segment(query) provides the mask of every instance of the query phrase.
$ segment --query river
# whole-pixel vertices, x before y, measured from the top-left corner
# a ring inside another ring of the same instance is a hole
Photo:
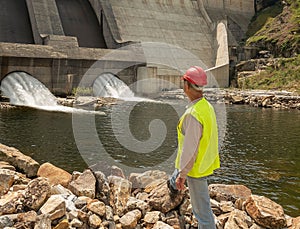
[[[0,143],[15,147],[25,154],[30,156],[40,163],[49,162],[70,172],[77,170],[81,171],[93,162],[101,160],[128,168],[144,170],[157,168],[170,173],[173,168],[173,161],[176,150],[176,126],[179,115],[184,111],[184,103],[173,101],[172,104],[147,102],[142,102],[135,104],[126,102],[102,109],[107,115],[94,115],[89,118],[74,130],[74,126],[78,120],[70,113],[52,112],[22,107],[11,109],[0,109]],[[300,110],[282,110],[257,108],[241,105],[226,105],[224,114],[218,114],[226,118],[225,135],[220,146],[221,168],[210,178],[210,183],[243,184],[250,188],[254,194],[266,196],[283,206],[286,214],[293,216],[300,216]],[[87,134],[81,140],[78,132]],[[84,118],[89,114],[81,114]]]

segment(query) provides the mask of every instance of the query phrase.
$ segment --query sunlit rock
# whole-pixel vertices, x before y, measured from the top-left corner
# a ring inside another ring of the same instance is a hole
[[[37,218],[37,213],[34,211],[28,211],[30,212],[21,213],[17,214],[17,222],[15,222],[14,227],[19,228],[33,228],[36,222]]]
[[[150,208],[149,204],[142,200],[136,199],[138,198],[130,197],[129,198],[127,202],[126,207],[127,211],[130,211],[135,209],[139,209],[142,213],[144,216],[146,213],[146,212],[150,211],[151,207]]]
[[[24,202],[25,206],[29,207],[31,209],[36,211],[43,205],[50,195],[51,191],[51,188],[49,183],[47,179],[45,178],[40,177],[33,180],[29,182],[29,183],[26,190],[25,188]]]
[[[98,200],[94,199],[94,200],[89,201],[87,205],[87,209],[101,217],[105,216],[106,212],[106,205],[102,202]]]
[[[299,229],[300,227],[300,216],[297,217],[292,219],[292,224],[290,228],[288,229]]]
[[[72,195],[73,193],[71,191],[60,184],[55,185],[51,186],[51,195],[59,194],[64,195]]]
[[[83,226],[83,222],[76,218],[75,218],[71,220],[70,225],[71,227],[80,228]]]
[[[84,196],[80,196],[74,201],[76,208],[81,209],[86,206],[89,201],[93,201],[92,200],[90,197]]]
[[[158,179],[153,181],[147,185],[146,186],[144,190],[146,193],[149,193],[158,186],[166,182],[166,179]]]
[[[104,202],[105,204],[109,204],[109,195],[110,189],[108,181],[104,173],[100,171],[94,171],[94,175],[96,179],[96,197],[100,200]]]
[[[252,195],[246,200],[245,204],[245,208],[247,212],[257,224],[267,228],[277,229],[284,228],[287,224],[286,220],[282,206],[281,206],[269,199],[263,196]]]
[[[184,192],[180,192],[179,191],[177,195],[171,197],[166,183],[154,188],[149,195],[148,200],[149,205],[154,209],[162,212],[165,213],[175,208],[179,205],[180,205],[183,200],[184,196]]]
[[[219,205],[220,210],[224,213],[230,212],[234,210],[235,208],[233,202],[229,201],[221,201]]]
[[[142,215],[140,211],[136,209],[136,210],[131,211],[127,213],[120,218],[120,223],[122,224],[122,228],[127,229],[132,229],[136,227],[137,223],[141,217]]]
[[[52,195],[42,207],[41,206],[40,212],[43,214],[47,214],[49,215],[51,220],[54,220],[60,218],[65,215],[66,211],[66,206],[65,201],[63,197],[59,195]]]
[[[180,206],[179,211],[180,215],[192,215],[192,206],[190,200],[191,199],[185,198],[181,205]]]
[[[0,228],[10,227],[14,225],[14,222],[17,218],[17,214],[9,214],[11,215],[6,215],[0,216]]]
[[[220,208],[220,203],[214,199],[210,199],[211,208],[214,214],[217,216],[221,215],[223,213],[221,209]]]
[[[13,184],[15,180],[15,176],[11,173],[13,171],[5,169],[0,169],[0,196],[7,193],[10,188]]]
[[[114,165],[111,167],[111,175],[114,176],[118,176],[125,179],[126,178],[122,169]]]
[[[152,224],[154,225],[160,218],[161,212],[159,211],[150,211],[152,212],[148,212],[145,214],[144,221],[144,222],[148,224]]]
[[[34,160],[30,157],[23,154],[17,149],[13,147],[9,147],[0,143],[0,160],[4,160],[25,173],[28,177],[35,177],[37,173],[39,167],[39,163]]]
[[[175,229],[173,227],[161,221],[158,221],[153,227],[152,229]]]
[[[8,162],[4,161],[0,161],[0,169],[8,169],[14,171],[16,170],[14,166],[10,165]]]
[[[100,227],[100,226],[102,222],[101,218],[97,215],[95,214],[93,214],[89,216],[89,224],[91,228],[96,228]]]
[[[159,179],[168,179],[168,177],[166,173],[162,171],[156,170],[152,170],[142,173],[131,173],[129,177],[129,181],[132,182],[132,187],[133,189],[140,188],[144,188],[149,184]]]
[[[106,205],[105,214],[106,212],[105,216],[106,220],[111,221],[113,221],[113,215],[114,217],[113,212],[113,210],[111,206]]]
[[[217,229],[223,229],[225,225],[225,224],[228,220],[229,217],[231,213],[224,213],[226,214],[222,214],[216,217],[216,225]]]
[[[40,214],[42,215],[38,215],[37,218],[37,219],[34,229],[41,229],[41,228],[45,229],[49,229],[53,228],[51,226],[51,220],[49,216],[50,215]]]
[[[64,219],[58,223],[53,229],[69,229],[70,227],[70,225],[67,219]]]
[[[109,180],[110,190],[110,204],[114,210],[114,213],[119,215],[121,216],[126,208],[126,205],[129,198],[131,194],[131,182],[130,182],[126,179],[116,176],[111,176],[107,179]]]
[[[178,211],[171,211],[167,213],[166,216],[166,220],[165,220],[167,224],[171,226],[175,229],[180,229],[182,228],[180,224],[179,216],[177,212]]]
[[[235,209],[235,210],[231,212],[226,223],[225,224],[224,229],[232,229],[234,228],[247,229],[252,225],[251,218],[243,211],[241,211],[237,209]]]
[[[253,223],[251,227],[248,229],[267,229],[264,227],[260,226],[255,223]]]
[[[89,197],[93,199],[95,198],[96,186],[96,180],[92,172],[88,169],[81,174],[80,173],[77,177],[77,174],[74,179],[72,178],[71,182],[69,184],[69,188],[71,191],[73,193],[78,196],[85,196]]]
[[[18,210],[22,210],[24,207],[22,202],[24,198],[24,191],[18,191],[16,192],[10,192],[1,197],[0,202],[0,215],[10,214],[17,213]]]
[[[60,184],[65,187],[67,187],[71,179],[71,174],[64,170],[55,166],[48,162],[41,165],[37,173],[38,176],[47,178],[51,185],[55,185]]]
[[[246,200],[251,194],[251,190],[245,186],[243,185],[234,185],[216,184],[210,184],[209,187],[210,197],[220,202],[221,201],[230,201],[234,202],[239,198]]]

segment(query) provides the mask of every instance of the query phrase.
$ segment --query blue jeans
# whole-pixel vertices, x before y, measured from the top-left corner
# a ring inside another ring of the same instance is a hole
[[[198,229],[214,229],[216,228],[213,213],[211,209],[209,192],[208,191],[207,177],[199,178],[197,178],[187,177],[187,181],[189,189],[190,197],[194,216],[195,216],[198,221]],[[170,183],[172,187],[176,189],[176,184],[175,182],[177,177],[179,173],[177,169],[176,168],[170,179]]]

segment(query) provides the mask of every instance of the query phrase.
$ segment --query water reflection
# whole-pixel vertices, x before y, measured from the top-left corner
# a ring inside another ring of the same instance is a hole
[[[238,183],[244,183],[256,193],[266,196],[279,203],[286,203],[285,210],[295,215],[299,215],[300,186],[300,173],[299,169],[300,163],[300,144],[299,140],[300,126],[300,112],[296,110],[284,110],[262,109],[245,106],[232,106],[227,109],[228,120],[227,131],[221,156],[222,167],[217,173],[213,180],[215,182]]]
[[[212,178],[210,182],[233,184],[244,184],[250,188],[254,194],[265,195],[283,206],[287,215],[300,216],[300,143],[299,139],[300,127],[299,117],[300,111],[296,110],[285,110],[263,109],[244,106],[227,106],[227,122],[226,133],[221,151],[221,167]],[[88,166],[82,158],[75,144],[72,126],[72,114],[49,112],[27,108],[18,108],[10,110],[0,110],[0,142],[9,146],[13,146],[41,163],[48,161],[71,172],[75,170],[81,171]],[[168,132],[165,139],[153,154],[130,152],[124,148],[112,134],[111,117],[109,113],[112,108],[105,108],[106,116],[95,116],[98,136],[111,158],[117,162],[124,162],[131,166],[140,167],[147,167],[164,160],[170,156],[176,148],[176,127],[178,116],[172,106],[152,103],[139,103],[131,110],[129,126],[133,137],[141,141],[146,141],[150,138],[149,123],[154,119],[162,119]],[[160,169],[168,171],[173,170],[173,163],[163,165]],[[95,144],[91,139],[86,139],[87,150]],[[120,108],[122,113],[128,104],[124,103]],[[178,104],[184,110],[183,104]],[[117,133],[122,136],[122,131]],[[94,154],[90,154],[91,159]]]

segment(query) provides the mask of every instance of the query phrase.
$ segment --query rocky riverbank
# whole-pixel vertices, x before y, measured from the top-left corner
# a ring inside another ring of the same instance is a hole
[[[296,109],[300,110],[300,95],[291,92],[285,91],[261,90],[251,90],[229,89],[205,89],[204,96],[210,101],[223,103],[228,104],[244,104],[256,107],[272,108],[279,109]],[[87,97],[83,96],[78,98],[73,97],[65,98],[57,98],[58,104],[66,106],[73,107],[81,108],[88,107],[97,110],[104,106],[110,106],[115,104],[120,100],[113,98]],[[159,94],[156,94],[152,96],[155,100],[172,100],[176,99],[183,100],[188,100],[181,88],[177,90],[169,91],[165,91]],[[15,107],[8,103],[6,98],[3,102],[0,97],[0,109],[7,109]]]
[[[175,196],[170,195],[166,183],[168,176],[165,172],[156,170],[138,174],[134,172],[126,178],[121,169],[115,166],[108,167],[100,164],[92,166],[81,172],[75,171],[71,174],[49,163],[40,164],[29,157],[24,155],[17,149],[0,144],[0,197],[0,228],[12,229],[17,228],[49,229],[54,228],[58,229],[67,228],[105,228],[109,229],[116,228],[147,228],[162,229],[175,228],[180,229],[197,228],[197,222],[193,215],[189,197],[188,188]],[[282,207],[266,197],[252,194],[250,189],[243,185],[210,184],[209,188],[212,208],[218,229],[224,228],[228,229],[243,228],[259,229],[270,228],[282,228],[295,229],[300,227],[300,217],[293,218],[286,215]]]
[[[291,92],[285,91],[251,90],[227,89],[205,89],[204,94],[209,101],[220,102],[227,104],[244,104],[256,107],[260,107],[282,109],[300,109],[300,96]],[[158,98],[167,99],[185,99],[185,96],[182,90],[172,91],[165,92]]]

